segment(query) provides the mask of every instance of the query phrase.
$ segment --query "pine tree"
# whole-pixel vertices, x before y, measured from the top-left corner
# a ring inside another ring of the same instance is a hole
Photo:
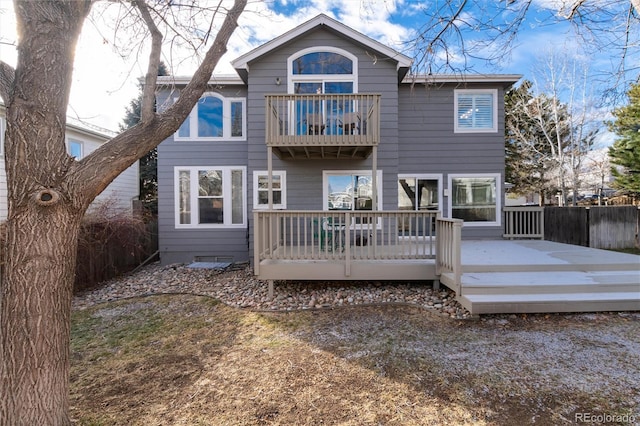
[[[611,171],[615,179],[611,186],[631,195],[640,195],[640,82],[631,87],[628,92],[629,104],[616,109],[612,112],[616,119],[608,124],[609,129],[619,137],[609,149],[610,160],[613,165]]]
[[[157,148],[154,148],[139,160],[139,173],[140,199],[146,211],[157,216]],[[124,117],[123,122],[120,126],[120,132],[137,125],[140,120],[142,97],[142,86],[139,94],[136,98],[131,100]],[[158,76],[167,76],[168,72],[165,65],[161,62],[158,69]]]

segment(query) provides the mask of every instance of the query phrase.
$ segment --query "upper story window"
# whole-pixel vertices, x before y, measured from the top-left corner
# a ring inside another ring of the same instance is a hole
[[[497,132],[497,90],[492,89],[490,90],[455,90],[455,133],[472,132]]]
[[[357,93],[357,57],[344,50],[328,46],[322,46],[301,50],[288,58],[288,93],[300,95],[329,94],[348,94]],[[341,134],[344,128],[340,126],[346,114],[357,112],[357,106],[354,101],[347,96],[326,97],[302,96],[291,105],[293,113],[290,117],[290,128],[295,130],[295,134]]]
[[[246,102],[244,98],[226,98],[216,93],[205,93],[196,104],[188,117],[175,134],[175,140],[219,140],[246,139],[246,121],[245,106]]]
[[[353,74],[353,61],[339,53],[333,52],[321,51],[304,54],[293,60],[292,74]]]
[[[84,149],[83,148],[83,143],[80,141],[72,139],[68,139],[67,145],[68,147],[68,151],[69,155],[73,157],[77,160],[79,160],[83,158]]]
[[[326,93],[357,93],[357,57],[349,52],[330,46],[321,46],[302,50],[288,58],[289,87],[289,93],[303,94]]]

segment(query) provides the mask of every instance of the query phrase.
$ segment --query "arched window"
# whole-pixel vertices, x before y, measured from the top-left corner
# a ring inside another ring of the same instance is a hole
[[[196,104],[189,116],[183,123],[175,135],[175,140],[210,140],[233,139],[245,139],[245,98],[227,98],[217,93],[209,92],[203,95]]]
[[[288,92],[297,95],[307,95],[324,94],[337,96],[316,97],[312,96],[299,98],[295,103],[291,126],[297,134],[340,134],[344,131],[341,125],[344,116],[354,111],[355,106],[351,97],[339,95],[357,93],[357,57],[349,52],[331,46],[320,46],[299,51],[288,58]]]
[[[288,58],[289,84],[289,93],[303,94],[308,93],[357,93],[357,57],[344,50],[328,46],[324,46],[301,50]]]

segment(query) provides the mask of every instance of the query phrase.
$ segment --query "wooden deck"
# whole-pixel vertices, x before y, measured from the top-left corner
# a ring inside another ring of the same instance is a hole
[[[640,310],[640,256],[538,240],[496,240],[462,241],[460,237],[461,221],[440,218],[437,212],[318,212],[271,211],[255,213],[256,244],[254,270],[259,279],[267,280],[272,290],[274,280],[412,280],[421,281],[432,280],[437,284],[442,283],[454,291],[459,302],[473,314],[506,313],[621,311]],[[331,215],[334,227],[330,236],[321,222]],[[363,235],[368,237],[366,241],[360,239]]]
[[[462,269],[457,300],[473,314],[504,313],[579,312],[640,310],[640,256],[545,241],[522,240],[518,241],[462,241]],[[448,272],[441,277],[442,284],[449,285],[453,279]]]

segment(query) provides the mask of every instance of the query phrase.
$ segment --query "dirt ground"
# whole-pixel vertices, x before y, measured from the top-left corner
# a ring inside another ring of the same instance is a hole
[[[83,425],[488,425],[639,424],[640,416],[640,313],[487,316],[474,320],[452,320],[415,307],[400,305],[357,307],[286,313],[263,313],[231,308],[204,296],[174,295],[137,298],[105,304],[74,313],[72,331],[71,412],[75,424]]]

